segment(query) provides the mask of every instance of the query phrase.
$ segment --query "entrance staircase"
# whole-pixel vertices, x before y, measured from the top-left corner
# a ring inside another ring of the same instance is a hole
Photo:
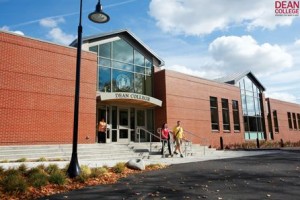
[[[143,143],[117,144],[82,144],[78,145],[78,160],[83,161],[105,161],[114,160],[127,161],[134,158],[149,159],[159,159],[165,157],[161,155],[161,151],[162,143],[160,142],[145,142]],[[67,144],[65,145],[35,145],[13,146],[0,146],[0,163],[15,162],[24,162],[24,160],[28,162],[51,161],[55,162],[62,161],[70,161],[72,150],[72,144]],[[213,153],[216,150],[194,144],[191,150],[186,149],[186,152],[182,152],[188,157],[195,157]]]

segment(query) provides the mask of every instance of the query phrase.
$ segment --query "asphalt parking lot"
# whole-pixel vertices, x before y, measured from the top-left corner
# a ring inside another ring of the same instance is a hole
[[[165,169],[132,175],[121,180],[117,184],[96,186],[43,198],[42,199],[56,200],[61,199],[84,199],[88,200],[105,199],[119,199],[123,200],[132,199],[134,200],[151,199],[214,199],[218,200],[243,199],[251,200],[270,199],[283,200],[281,199],[292,200],[300,198],[300,150],[292,150],[290,151],[279,151],[269,154],[245,157],[189,163],[172,165]]]

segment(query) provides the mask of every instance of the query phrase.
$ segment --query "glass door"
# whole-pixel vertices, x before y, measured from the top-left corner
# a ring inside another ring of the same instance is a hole
[[[118,111],[118,134],[117,141],[121,143],[127,143],[129,142],[130,130],[130,109],[128,108],[119,108]]]
[[[136,128],[142,128],[146,130],[147,130],[146,122],[147,120],[146,114],[146,110],[138,109],[136,109],[136,115],[135,113],[136,119]],[[135,137],[136,135],[135,141],[145,142],[149,140],[148,139],[149,135],[142,130],[140,130],[140,135],[136,134]]]

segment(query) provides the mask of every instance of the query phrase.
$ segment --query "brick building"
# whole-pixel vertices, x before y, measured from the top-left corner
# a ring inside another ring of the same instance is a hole
[[[217,80],[209,80],[163,69],[164,61],[160,58],[146,45],[130,32],[126,30],[112,32],[84,38],[83,47],[80,87],[79,143],[98,143],[96,123],[102,119],[108,123],[108,128],[105,134],[105,142],[109,143],[113,142],[122,143],[149,141],[152,133],[157,135],[156,130],[166,121],[171,128],[180,119],[187,135],[193,142],[218,147],[221,138],[225,145],[260,139],[260,140],[289,141],[295,142],[300,140],[300,105],[263,97],[265,89],[252,72],[237,73]],[[73,115],[75,83],[76,48],[59,45],[1,31],[0,40],[0,145],[53,144],[72,143]],[[70,46],[76,46],[75,40]]]

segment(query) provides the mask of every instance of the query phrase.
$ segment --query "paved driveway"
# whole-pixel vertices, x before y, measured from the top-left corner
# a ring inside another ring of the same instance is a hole
[[[153,171],[140,174],[136,174],[121,180],[117,184],[96,186],[74,191],[68,193],[51,196],[43,199],[55,200],[60,199],[87,199],[85,200],[108,199],[140,199],[212,199],[221,200],[237,199],[258,200],[265,199],[292,200],[300,199],[300,150],[296,151],[281,151],[271,154],[220,160],[208,161],[173,165],[165,169],[157,171]]]

